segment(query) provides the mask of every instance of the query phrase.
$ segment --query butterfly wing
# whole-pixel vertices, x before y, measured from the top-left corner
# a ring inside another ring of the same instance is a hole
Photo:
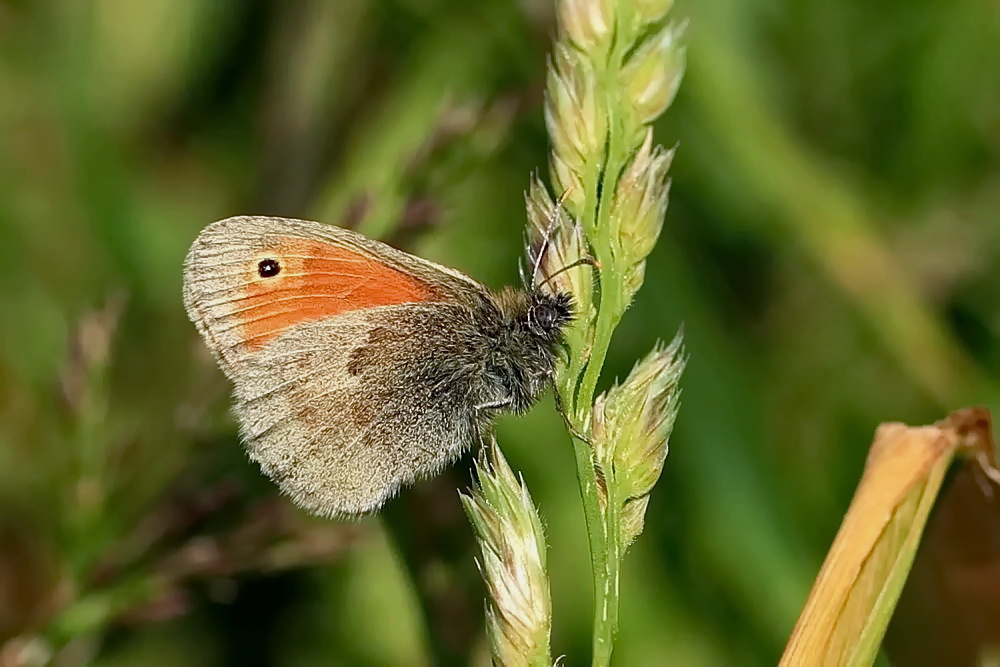
[[[357,514],[376,509],[402,486],[417,478],[433,475],[474,443],[480,419],[469,393],[468,355],[477,345],[474,334],[453,322],[468,314],[460,305],[430,307],[420,304],[404,304],[347,313],[334,318],[305,324],[276,339],[248,364],[235,388],[235,409],[250,456],[292,499],[311,511],[326,515]]]
[[[188,314],[230,378],[241,364],[285,332],[302,323],[319,320],[357,310],[402,303],[427,303],[478,299],[485,288],[463,274],[406,253],[346,229],[313,222],[292,219],[244,216],[225,219],[208,225],[194,241],[184,264],[184,298]]]
[[[376,509],[404,483],[439,470],[473,441],[478,418],[467,391],[470,356],[481,341],[470,324],[471,305],[482,301],[486,289],[466,276],[346,230],[317,223],[277,218],[239,217],[212,223],[195,240],[186,260],[184,296],[188,313],[234,386],[235,409],[250,456],[299,504],[322,515],[353,514]]]

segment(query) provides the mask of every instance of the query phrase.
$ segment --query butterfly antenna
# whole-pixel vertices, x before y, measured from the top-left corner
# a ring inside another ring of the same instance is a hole
[[[541,267],[541,264],[550,244],[557,226],[550,223],[543,234],[542,241],[533,259],[533,263],[531,275],[531,286],[537,285],[537,281]]]
[[[537,254],[534,259],[532,271],[532,286],[536,285],[541,265],[542,260],[560,224],[564,203],[572,189],[566,189],[557,199],[554,206],[546,228],[543,234],[543,239]]]
[[[542,283],[538,285],[537,289],[541,289],[553,279],[559,275],[573,268],[583,265],[588,265],[594,268],[598,268],[598,264],[595,259],[589,257],[585,257],[576,260],[562,267],[550,275],[546,277]]]

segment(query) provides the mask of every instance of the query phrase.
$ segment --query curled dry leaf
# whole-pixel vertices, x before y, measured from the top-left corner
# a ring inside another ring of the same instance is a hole
[[[932,426],[910,427],[896,422],[879,426],[859,486],[782,657],[781,665],[871,664],[874,660],[919,545],[922,532],[951,463],[957,459],[975,463],[993,485],[1000,479],[996,470],[989,412],[983,408],[971,408],[957,411]]]

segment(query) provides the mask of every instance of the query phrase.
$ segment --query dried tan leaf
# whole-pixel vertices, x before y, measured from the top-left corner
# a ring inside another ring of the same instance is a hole
[[[934,426],[912,427],[897,423],[884,424],[877,430],[860,484],[782,657],[781,665],[865,665],[873,662],[913,560],[930,511],[950,465],[957,455],[973,459],[996,482],[989,412],[981,408],[969,408],[954,413]]]

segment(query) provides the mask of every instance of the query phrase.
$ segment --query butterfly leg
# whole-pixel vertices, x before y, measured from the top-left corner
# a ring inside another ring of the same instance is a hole
[[[587,444],[593,450],[595,446],[590,437],[582,433],[573,422],[568,415],[562,400],[560,392],[557,389],[553,388],[554,399],[557,410],[563,420],[565,425],[571,436]]]
[[[478,411],[489,410],[499,410],[512,408],[514,403],[513,397],[509,396],[492,401],[491,401],[474,406],[474,409]]]

